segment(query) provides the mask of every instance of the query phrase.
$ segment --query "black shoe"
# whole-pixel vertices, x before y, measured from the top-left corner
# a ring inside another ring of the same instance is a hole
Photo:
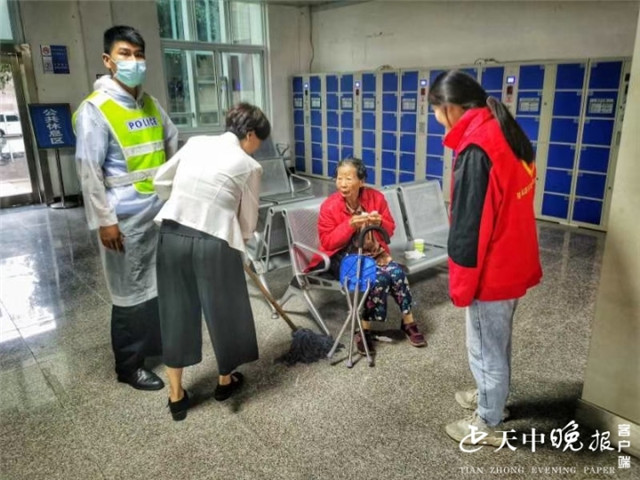
[[[187,415],[187,411],[189,407],[189,398],[188,394],[186,390],[184,390],[183,398],[175,402],[168,401],[168,406],[170,410],[172,417],[174,421],[181,421],[185,419]]]
[[[244,379],[243,375],[238,372],[233,372],[231,375],[231,383],[227,385],[222,385],[218,384],[215,390],[214,395],[215,400],[219,401],[223,401],[230,397],[230,396],[242,386]]]
[[[126,383],[136,389],[149,391],[154,390],[161,390],[164,386],[164,382],[154,373],[143,368],[139,368],[129,375],[118,375],[118,382]]]

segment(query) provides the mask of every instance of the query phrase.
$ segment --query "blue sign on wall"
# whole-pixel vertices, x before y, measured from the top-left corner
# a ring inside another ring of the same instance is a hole
[[[30,104],[29,108],[31,121],[39,149],[50,149],[70,147],[75,147],[75,137],[72,126],[70,108],[69,104]]]

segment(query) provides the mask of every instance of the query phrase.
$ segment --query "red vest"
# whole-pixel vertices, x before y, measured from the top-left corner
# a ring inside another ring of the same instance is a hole
[[[476,145],[486,153],[491,164],[486,194],[481,216],[476,267],[462,267],[449,258],[449,273],[450,295],[454,304],[460,307],[468,306],[473,300],[491,301],[520,298],[528,289],[539,283],[542,275],[539,254],[534,208],[536,173],[535,166],[517,158],[506,141],[499,124],[488,108],[476,108],[467,111],[445,137],[444,144],[459,154],[469,145]],[[451,198],[453,202],[454,186],[452,178]]]

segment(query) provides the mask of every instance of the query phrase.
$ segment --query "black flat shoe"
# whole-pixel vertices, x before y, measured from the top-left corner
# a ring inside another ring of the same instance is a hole
[[[215,390],[214,395],[215,400],[219,401],[223,401],[230,397],[231,395],[241,387],[244,381],[244,377],[241,373],[237,372],[233,372],[231,375],[231,383],[227,385],[222,385],[218,384]]]
[[[129,375],[118,375],[118,382],[126,383],[136,389],[150,391],[164,389],[164,382],[154,373],[143,368],[139,368]]]
[[[184,390],[183,398],[175,402],[168,401],[168,406],[170,410],[172,417],[174,421],[181,421],[185,419],[187,415],[187,411],[189,407],[189,398],[188,394],[186,390]]]

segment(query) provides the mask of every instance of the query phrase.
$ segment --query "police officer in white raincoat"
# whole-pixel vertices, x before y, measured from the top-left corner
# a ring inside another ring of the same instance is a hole
[[[117,380],[142,390],[160,390],[165,385],[158,376],[144,367],[145,356],[161,354],[156,278],[156,252],[157,228],[153,221],[163,204],[154,191],[152,180],[156,171],[177,149],[178,131],[156,99],[143,92],[141,87],[145,77],[145,44],[141,34],[131,27],[115,26],[105,31],[103,61],[112,74],[99,78],[94,85],[94,92],[80,105],[73,118],[77,138],[76,163],[81,183],[88,222],[91,229],[98,229],[101,259],[112,300],[111,332]]]

